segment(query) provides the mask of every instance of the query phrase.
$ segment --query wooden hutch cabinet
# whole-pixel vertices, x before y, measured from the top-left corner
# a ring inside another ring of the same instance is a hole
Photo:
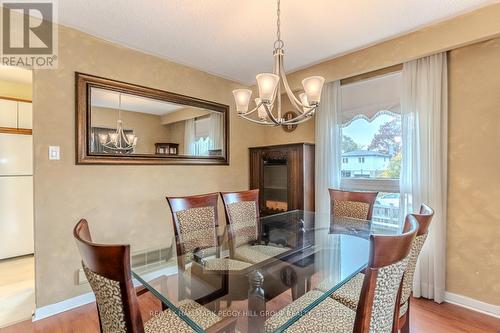
[[[291,144],[257,147],[249,148],[250,152],[250,189],[260,189],[260,205],[261,215],[264,216],[297,209],[310,211],[314,211],[314,144],[304,143]]]

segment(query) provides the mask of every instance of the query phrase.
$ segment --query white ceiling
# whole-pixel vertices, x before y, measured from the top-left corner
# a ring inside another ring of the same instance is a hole
[[[59,22],[64,24],[117,43],[153,54],[215,74],[246,83],[253,83],[258,72],[272,71],[272,49],[275,36],[275,19],[276,3],[271,0],[150,0],[146,1],[128,0],[59,0]],[[404,33],[497,1],[492,0],[283,0],[281,5],[282,13],[282,38],[285,43],[285,65],[287,71],[292,71]]]
[[[161,101],[127,94],[121,94],[121,107],[120,104],[120,94],[117,92],[96,88],[92,88],[91,93],[91,105],[94,107],[99,107],[119,109],[135,112],[146,113],[160,116],[168,113],[173,112],[185,107],[186,106]]]

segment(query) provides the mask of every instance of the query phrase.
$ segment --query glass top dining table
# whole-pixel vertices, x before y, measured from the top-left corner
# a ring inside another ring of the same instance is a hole
[[[194,249],[194,254],[181,255],[173,258],[170,265],[132,266],[132,274],[136,284],[141,284],[162,301],[164,308],[168,308],[189,325],[194,332],[233,332],[282,332],[367,266],[369,254],[369,235],[374,234],[396,234],[401,232],[399,227],[367,220],[335,217],[296,210],[260,218],[257,240],[247,246],[257,246],[265,250],[266,256],[251,258],[254,263],[237,262],[229,265],[213,259],[234,257],[234,251],[229,251],[228,236],[231,230],[221,226],[216,230],[222,244],[217,248]],[[286,307],[285,314],[270,325],[265,321]],[[178,249],[190,235],[184,235],[173,240]],[[304,304],[302,309],[287,306],[300,298]],[[204,307],[192,306],[197,303]],[[191,236],[196,237],[197,230]]]

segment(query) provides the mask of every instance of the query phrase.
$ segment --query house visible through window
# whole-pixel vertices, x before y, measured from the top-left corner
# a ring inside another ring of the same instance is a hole
[[[373,220],[391,226],[399,226],[399,181],[401,162],[401,132],[400,99],[401,71],[389,74],[341,86],[342,100],[341,116],[342,120],[342,144],[341,187],[346,190],[364,191],[376,191],[380,192],[375,204]],[[347,159],[353,161],[353,163],[347,163]]]

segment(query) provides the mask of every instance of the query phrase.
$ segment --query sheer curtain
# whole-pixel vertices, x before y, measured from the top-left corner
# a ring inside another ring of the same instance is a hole
[[[330,203],[328,189],[333,187],[337,188],[340,186],[341,132],[341,119],[340,114],[341,102],[340,81],[335,81],[327,84],[323,87],[321,102],[319,108],[315,114],[315,210],[318,216],[315,220],[316,227],[328,227],[330,222],[329,216],[330,210]],[[326,233],[317,233],[316,238],[316,244],[321,244],[331,251],[323,251],[320,259],[317,264],[327,268],[331,271],[330,278],[332,283],[336,284],[340,274],[340,237],[333,237]]]
[[[187,155],[195,155],[196,128],[195,127],[195,119],[193,118],[194,119],[189,119],[185,121],[184,142],[184,153]]]
[[[315,115],[315,208],[316,212],[329,214],[330,210],[330,203],[328,189],[334,187],[339,189],[340,183],[341,139],[340,106],[341,104],[340,81],[335,81],[327,84],[323,88],[321,104]]]
[[[222,114],[218,112],[212,112],[210,116],[209,127],[210,149],[217,150],[222,149],[223,135],[223,121]]]
[[[433,299],[437,302],[442,302],[444,298],[445,284],[446,216],[447,190],[447,64],[446,53],[441,53],[403,64],[403,88],[401,100],[402,122],[402,164],[400,182],[402,217],[409,213],[418,211],[421,202],[429,205],[435,210],[435,214],[426,243],[420,255],[415,275],[413,292],[415,297],[422,297]]]

